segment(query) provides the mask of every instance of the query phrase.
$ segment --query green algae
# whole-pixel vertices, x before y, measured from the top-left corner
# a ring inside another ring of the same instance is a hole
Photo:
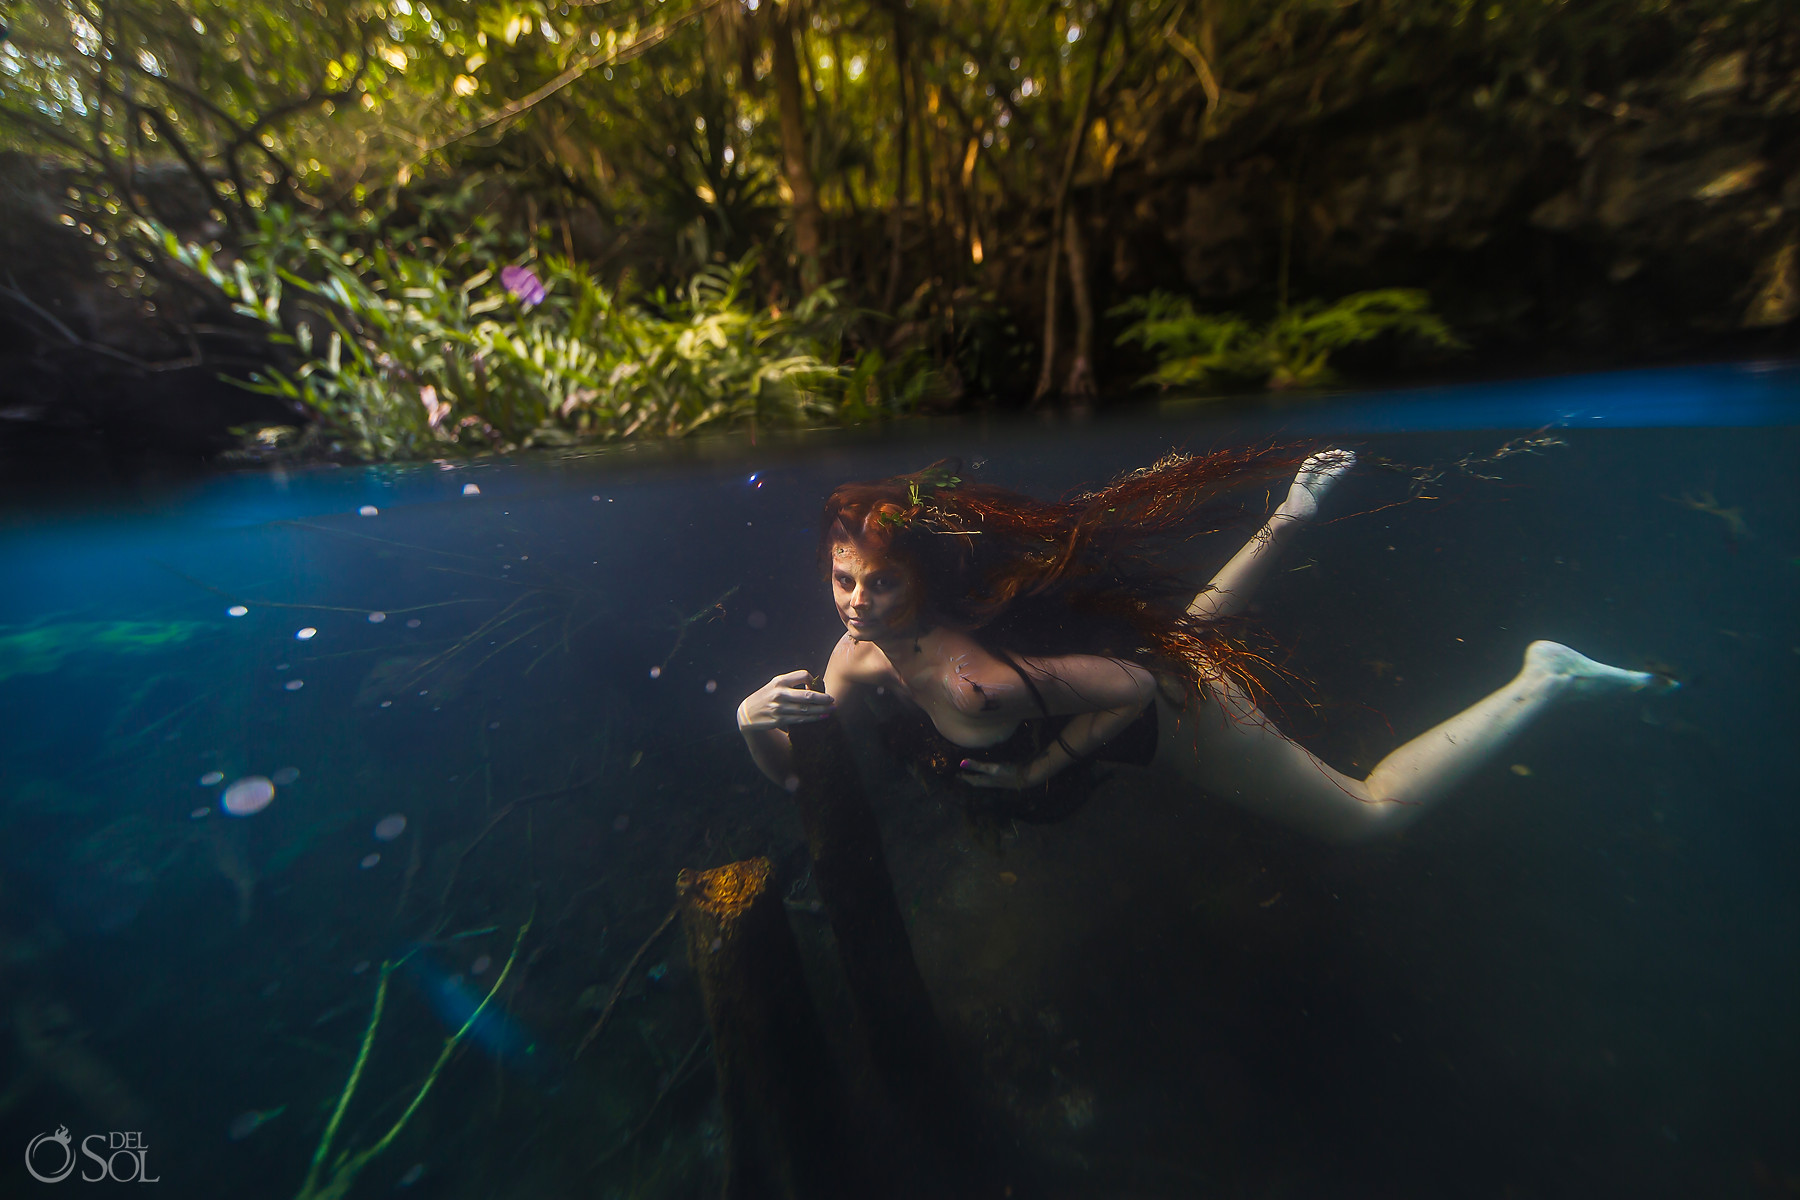
[[[46,675],[58,671],[70,657],[81,654],[114,655],[151,655],[175,650],[216,625],[211,623],[190,621],[69,621],[22,626],[0,626],[0,682],[20,675]]]

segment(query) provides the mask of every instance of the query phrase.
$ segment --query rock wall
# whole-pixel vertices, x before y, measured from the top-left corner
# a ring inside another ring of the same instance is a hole
[[[1420,88],[1354,101],[1315,120],[1263,126],[1197,149],[1172,135],[1109,179],[1089,181],[1082,204],[1092,243],[1104,249],[1107,303],[1155,286],[1186,292],[1219,309],[1272,307],[1285,239],[1291,250],[1290,295],[1297,299],[1389,286],[1425,287],[1475,352],[1457,369],[1617,363],[1795,348],[1800,306],[1800,58],[1794,46],[1715,47],[1702,42],[1678,52],[1658,70],[1584,97],[1525,94],[1502,104],[1484,87]]]
[[[31,497],[47,489],[136,480],[197,469],[238,442],[231,428],[296,421],[280,403],[223,382],[221,370],[245,374],[256,359],[244,354],[248,343],[225,333],[188,341],[168,318],[175,316],[225,330],[234,318],[199,294],[165,290],[153,301],[132,292],[130,266],[121,266],[117,251],[84,231],[71,204],[67,173],[22,155],[0,154],[0,373],[0,498]],[[181,172],[147,172],[145,186],[187,237],[216,237],[198,193]]]

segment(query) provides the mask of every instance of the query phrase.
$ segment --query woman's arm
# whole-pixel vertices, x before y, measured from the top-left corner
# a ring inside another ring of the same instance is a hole
[[[1022,766],[962,760],[963,779],[979,786],[1018,788],[1040,785],[1073,763],[1090,757],[1099,747],[1131,725],[1156,698],[1156,682],[1151,672],[1121,660],[1096,656],[1078,655],[1026,660],[1020,664],[1041,699],[1047,715],[1073,715],[1056,740],[1036,758]]]
[[[812,676],[809,670],[797,670],[774,677],[765,685],[739,703],[736,715],[738,729],[757,768],[772,781],[783,783],[791,772],[791,746],[784,726],[803,720],[818,718],[801,717],[784,710],[784,706],[804,704],[794,693],[803,689]]]
[[[856,686],[847,673],[850,642],[846,637],[835,647],[824,677],[825,692],[806,690],[812,676],[809,671],[799,670],[779,675],[739,703],[737,714],[737,726],[758,769],[772,781],[786,785],[792,774],[792,748],[786,729],[793,725],[821,720],[835,712],[838,701],[849,698]]]

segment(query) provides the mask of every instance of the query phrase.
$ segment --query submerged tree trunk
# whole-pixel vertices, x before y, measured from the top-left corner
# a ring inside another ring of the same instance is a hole
[[[886,863],[878,823],[864,793],[847,734],[836,717],[790,729],[797,783],[794,794],[813,863],[812,870],[836,938],[848,989],[874,1063],[893,1102],[929,1161],[920,1167],[936,1176],[929,1194],[947,1198],[1006,1195],[1005,1167],[997,1157],[1000,1140],[970,1091],[919,972]]]
[[[795,0],[786,0],[773,8],[771,24],[772,72],[775,77],[783,157],[783,178],[791,194],[791,207],[794,223],[794,243],[804,292],[810,292],[822,284],[820,261],[823,219],[810,158],[802,84],[799,73],[793,22]]]
[[[868,1194],[872,1183],[854,1161],[844,1090],[828,1051],[769,859],[757,858],[706,871],[681,870],[676,883],[688,955],[698,978],[713,1038],[725,1135],[727,1200],[833,1200],[837,1197]]]

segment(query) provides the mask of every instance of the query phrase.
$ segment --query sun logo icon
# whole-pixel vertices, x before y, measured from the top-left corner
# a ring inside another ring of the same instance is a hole
[[[53,1134],[40,1134],[29,1143],[25,1156],[28,1172],[40,1182],[49,1183],[60,1182],[72,1172],[74,1165],[74,1155],[71,1145],[71,1136],[66,1126],[62,1126]],[[46,1174],[36,1166],[35,1157],[40,1145],[49,1141],[61,1147],[63,1162],[56,1171]]]

